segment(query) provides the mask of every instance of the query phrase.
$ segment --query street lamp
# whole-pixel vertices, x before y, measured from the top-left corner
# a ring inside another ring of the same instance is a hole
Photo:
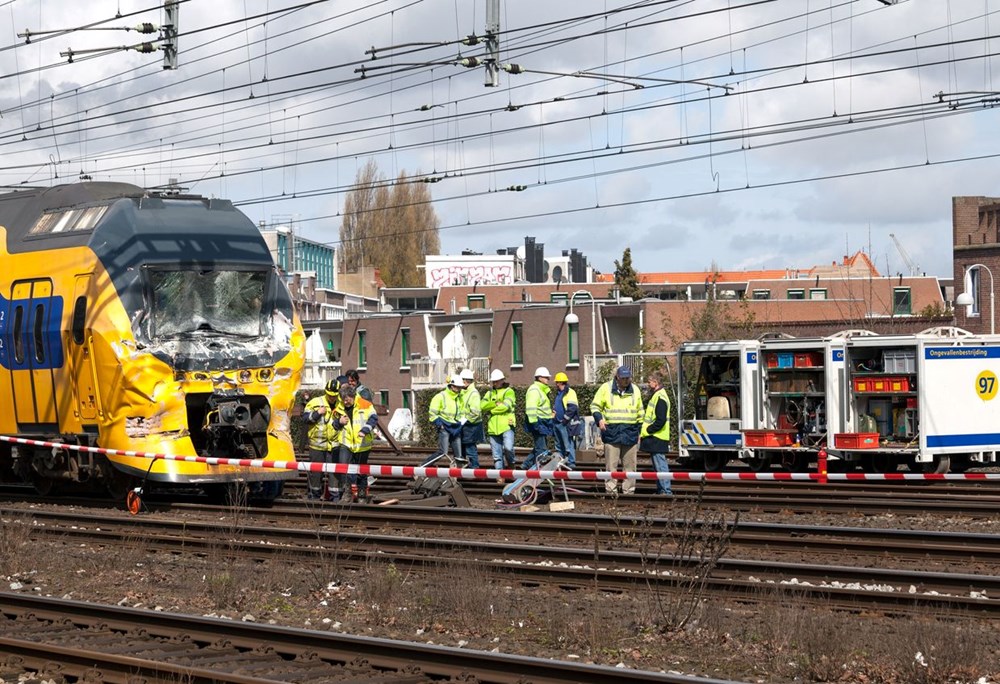
[[[966,316],[971,316],[971,308],[975,303],[971,291],[972,290],[971,273],[972,269],[985,269],[990,277],[990,335],[995,334],[995,327],[994,304],[995,297],[993,276],[991,270],[986,266],[982,264],[974,264],[967,267],[965,271],[963,280],[964,290],[955,300],[955,304],[959,306],[967,306]]]
[[[596,373],[596,300],[591,292],[586,290],[581,290],[573,293],[569,299],[569,313],[565,316],[565,321],[568,326],[579,324],[579,318],[573,311],[574,302],[577,295],[586,295],[590,298],[592,313],[591,331],[592,335],[591,353],[592,361],[591,365],[592,373]],[[584,381],[587,381],[587,374],[585,369]]]

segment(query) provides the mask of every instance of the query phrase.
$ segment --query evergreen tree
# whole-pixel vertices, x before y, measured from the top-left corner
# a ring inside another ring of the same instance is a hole
[[[639,285],[639,280],[638,275],[632,265],[631,252],[630,248],[625,248],[621,262],[615,260],[614,282],[619,291],[620,295],[624,297],[630,297],[634,300],[639,300],[645,295]]]

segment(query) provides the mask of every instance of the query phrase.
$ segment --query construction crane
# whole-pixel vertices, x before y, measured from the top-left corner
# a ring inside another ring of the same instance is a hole
[[[894,234],[890,233],[889,236],[893,241],[901,257],[909,270],[909,275],[914,276],[918,275],[920,270],[918,265],[914,262],[900,241]]]

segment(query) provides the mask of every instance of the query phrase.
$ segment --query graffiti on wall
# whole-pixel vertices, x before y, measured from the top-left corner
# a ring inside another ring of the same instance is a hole
[[[490,266],[486,265],[455,265],[428,269],[428,280],[427,287],[442,287],[450,285],[471,285],[475,284],[494,285],[513,284],[513,267],[509,265]]]

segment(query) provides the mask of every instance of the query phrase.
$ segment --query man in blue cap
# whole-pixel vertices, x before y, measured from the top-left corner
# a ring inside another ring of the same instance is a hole
[[[622,366],[617,369],[614,379],[598,388],[591,405],[593,417],[600,430],[604,445],[605,471],[636,471],[638,444],[644,415],[641,394],[638,387],[632,384],[630,368]],[[633,494],[635,490],[635,479],[622,480],[621,490],[623,494]],[[610,494],[617,495],[617,481],[609,479],[606,483],[606,489]]]

